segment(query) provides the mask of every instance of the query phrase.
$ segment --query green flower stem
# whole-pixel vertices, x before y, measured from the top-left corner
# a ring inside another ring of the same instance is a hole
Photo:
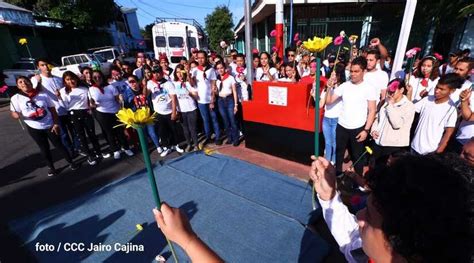
[[[161,199],[160,199],[158,191],[156,182],[153,171],[149,153],[148,148],[142,126],[136,126],[138,127],[134,127],[137,131],[139,136],[140,144],[141,147],[146,168],[147,168],[147,172],[152,190],[156,206],[158,210],[161,210]],[[171,242],[166,238],[168,245],[169,246],[173,256],[175,262],[177,263],[178,261],[174,248]]]
[[[314,154],[317,158],[319,155],[319,119],[320,115],[319,112],[320,90],[320,72],[321,62],[320,58],[318,58],[316,53],[316,69],[315,90],[315,124],[314,141],[315,139],[314,148]],[[314,183],[313,181],[312,194],[312,204],[313,210],[316,208],[315,191]]]
[[[350,167],[353,168],[364,156],[368,153],[366,149],[364,152],[365,153],[362,153],[359,157]],[[344,175],[344,173],[340,173],[342,174],[339,174],[339,177]]]
[[[337,51],[335,63],[333,68],[333,72],[335,72],[336,68],[336,64],[339,62],[338,58],[339,60],[339,55],[342,44],[341,42],[341,45],[339,45],[338,51]]]

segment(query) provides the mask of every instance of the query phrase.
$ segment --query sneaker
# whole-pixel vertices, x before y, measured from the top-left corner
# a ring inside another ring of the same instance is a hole
[[[76,163],[74,162],[69,165],[71,166],[69,166],[72,171],[77,170],[79,167],[80,166]]]
[[[90,156],[87,160],[88,164],[92,166],[95,165],[96,165],[97,161],[96,163],[96,160],[91,157]]]
[[[50,177],[55,176],[57,173],[55,169],[53,168],[49,168],[48,171],[47,176]]]
[[[130,150],[130,149],[126,149],[128,150],[125,150],[125,154],[130,157],[134,155],[133,151]]]
[[[157,151],[159,155],[160,154],[163,152],[163,148],[161,147],[157,147]]]
[[[206,140],[205,138],[201,144],[203,146],[204,146],[209,143],[210,139],[208,138],[206,138]]]
[[[121,151],[116,151],[112,154],[114,155],[114,159],[120,159],[121,155]]]
[[[171,151],[171,149],[169,148],[164,147],[163,150],[163,152],[159,155],[162,157],[164,157],[168,155]]]
[[[111,154],[109,153],[102,153],[101,156],[102,154],[102,158],[106,159],[111,157]]]
[[[183,153],[185,151],[183,149],[178,146],[180,145],[177,145],[173,147],[171,148],[175,150],[179,153]]]

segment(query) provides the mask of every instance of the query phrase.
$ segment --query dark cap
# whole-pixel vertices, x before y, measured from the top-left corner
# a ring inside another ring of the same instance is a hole
[[[161,67],[159,66],[154,66],[152,69],[152,73],[162,73],[163,71]]]
[[[464,51],[457,49],[459,50],[451,51],[449,54],[449,56],[454,56],[458,57],[462,56],[463,52]]]

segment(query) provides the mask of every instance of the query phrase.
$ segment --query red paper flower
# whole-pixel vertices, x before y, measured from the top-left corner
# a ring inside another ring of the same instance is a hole
[[[9,86],[5,85],[1,87],[0,88],[0,94],[2,94],[9,88],[7,87]]]
[[[271,31],[270,34],[271,37],[276,37],[277,33],[277,32],[275,29]]]
[[[300,40],[299,37],[299,33],[296,33],[294,36],[293,40],[294,42],[298,42]]]
[[[359,195],[355,195],[351,197],[350,201],[353,207],[354,206],[358,206],[361,202],[362,200],[360,196]]]
[[[296,42],[296,46],[301,46],[302,42],[303,41],[299,40]]]
[[[257,48],[253,48],[252,50],[252,54],[259,54],[259,50]]]
[[[344,39],[342,36],[337,36],[334,40],[334,45],[338,46],[342,44]]]
[[[432,55],[439,61],[442,61],[443,60],[443,56],[440,54],[436,52]]]
[[[278,48],[275,46],[273,46],[272,49],[272,53],[274,53],[278,51]]]

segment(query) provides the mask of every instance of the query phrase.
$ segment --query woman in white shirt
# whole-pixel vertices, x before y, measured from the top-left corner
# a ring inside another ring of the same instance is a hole
[[[119,111],[121,102],[118,91],[114,86],[106,84],[104,76],[101,71],[93,71],[92,76],[93,80],[92,85],[89,89],[89,93],[91,105],[96,109],[96,118],[102,128],[105,135],[110,146],[110,151],[113,152],[114,159],[120,159],[121,151],[120,152],[120,146],[122,147],[128,156],[134,156],[133,152],[130,150],[128,142],[125,137],[123,127],[121,126],[116,127],[119,123],[115,114]],[[106,158],[110,157],[110,153],[104,153],[102,157]],[[121,144],[118,146],[117,141]]]
[[[71,121],[78,135],[81,149],[82,152],[88,155],[87,162],[91,165],[96,165],[96,160],[101,153],[100,146],[94,130],[94,121],[92,117],[89,102],[88,88],[83,86],[79,86],[80,80],[77,75],[70,71],[66,71],[63,75],[63,80],[64,86],[60,91],[58,95],[59,101],[66,109],[70,115]],[[88,140],[92,141],[93,151],[90,150],[88,144]]]
[[[196,100],[198,97],[198,93],[197,88],[192,87],[188,80],[190,76],[186,71],[184,66],[180,64],[176,66],[174,73],[174,81],[173,83],[175,88],[172,92],[177,96],[178,105],[178,109],[181,114],[181,123],[187,144],[185,151],[189,152],[197,149],[198,145],[197,126],[197,118],[198,114],[197,111]]]
[[[266,52],[262,52],[260,55],[260,65],[256,70],[256,80],[259,81],[272,81],[277,80],[278,76],[278,71],[277,69],[273,67],[273,63],[271,59],[270,60],[270,55]]]
[[[17,86],[20,92],[11,97],[10,108],[12,118],[17,119],[21,116],[27,127],[28,132],[40,149],[42,155],[46,160],[49,168],[48,172],[48,176],[54,176],[56,171],[52,157],[48,140],[61,152],[70,165],[71,170],[75,170],[79,167],[73,162],[71,157],[61,141],[60,134],[60,127],[58,123],[58,116],[56,112],[54,103],[48,95],[41,91],[41,84],[35,90],[29,78],[21,76],[17,80]]]
[[[239,146],[239,131],[237,127],[237,123],[235,118],[238,108],[238,100],[236,88],[236,83],[234,77],[227,73],[226,68],[223,62],[219,62],[215,64],[215,68],[218,74],[218,78],[216,84],[218,91],[218,106],[220,114],[222,117],[224,122],[224,126],[227,134],[227,144],[233,144],[233,146]]]
[[[439,78],[438,62],[436,58],[431,56],[427,56],[422,59],[418,64],[416,72],[409,80],[409,86],[411,86],[412,94],[408,99],[414,103],[415,103],[425,97],[429,94],[434,96],[434,90],[438,82]]]
[[[278,79],[278,81],[285,82],[290,82],[294,83],[299,81],[300,79],[299,73],[298,72],[294,63],[286,63],[281,66],[284,68],[286,77]]]

